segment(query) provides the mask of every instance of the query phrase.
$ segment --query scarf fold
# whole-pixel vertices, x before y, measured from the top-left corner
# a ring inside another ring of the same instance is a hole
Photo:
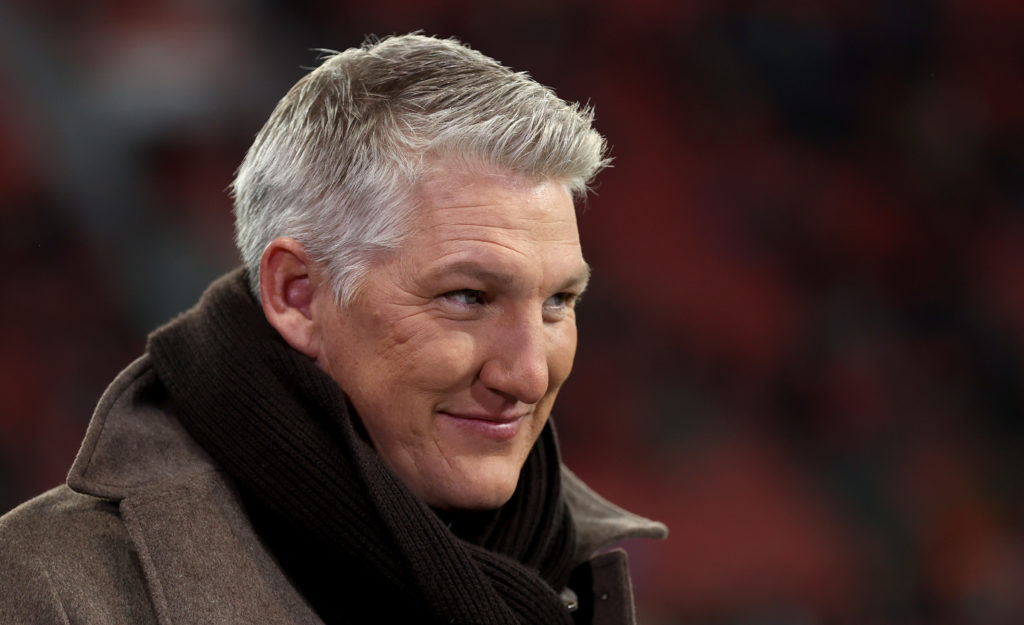
[[[554,430],[549,422],[529,455],[512,499],[495,512],[472,514],[471,531],[461,533],[464,517],[456,515],[451,529],[390,471],[362,433],[360,422],[337,384],[311,361],[289,347],[267,321],[247,289],[244,270],[237,270],[213,283],[195,307],[151,334],[147,349],[181,423],[237,485],[256,530],[291,579],[326,623],[373,621],[502,624],[567,624],[573,621],[557,595],[570,577],[575,536],[569,512],[561,493],[560,460]]]

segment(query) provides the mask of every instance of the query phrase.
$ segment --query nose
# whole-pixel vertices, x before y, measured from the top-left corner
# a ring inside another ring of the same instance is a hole
[[[479,378],[488,389],[500,394],[527,404],[535,404],[543,398],[548,389],[549,379],[548,346],[542,319],[523,319],[507,318],[493,329],[488,347],[489,353],[480,371]]]

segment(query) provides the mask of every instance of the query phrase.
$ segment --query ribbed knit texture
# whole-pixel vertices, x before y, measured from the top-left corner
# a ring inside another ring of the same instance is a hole
[[[498,511],[475,516],[478,524],[470,542],[457,536],[441,519],[390,472],[366,438],[340,387],[307,358],[291,349],[268,323],[247,289],[244,271],[238,270],[213,283],[194,308],[150,335],[148,351],[183,426],[237,484],[257,530],[301,592],[327,623],[386,622],[509,624],[565,624],[573,622],[554,589],[563,589],[571,572],[575,538],[569,512],[561,496],[558,445],[549,423],[528,457],[513,498]]]

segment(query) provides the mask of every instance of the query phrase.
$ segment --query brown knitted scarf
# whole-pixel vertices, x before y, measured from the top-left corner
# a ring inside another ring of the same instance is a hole
[[[183,425],[236,483],[256,529],[288,575],[325,622],[531,624],[565,624],[573,621],[555,590],[564,588],[571,572],[575,534],[560,488],[560,463],[555,435],[549,423],[525,463],[515,495],[504,507],[486,514],[456,516],[452,526],[419,500],[389,471],[368,441],[360,423],[337,384],[310,361],[290,348],[267,322],[247,289],[244,271],[238,270],[213,283],[195,307],[150,335],[148,353]]]

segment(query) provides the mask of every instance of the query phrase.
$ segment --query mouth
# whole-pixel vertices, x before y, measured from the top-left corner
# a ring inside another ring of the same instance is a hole
[[[457,413],[442,411],[436,412],[443,420],[469,435],[501,442],[511,440],[519,431],[528,414],[500,413]]]

